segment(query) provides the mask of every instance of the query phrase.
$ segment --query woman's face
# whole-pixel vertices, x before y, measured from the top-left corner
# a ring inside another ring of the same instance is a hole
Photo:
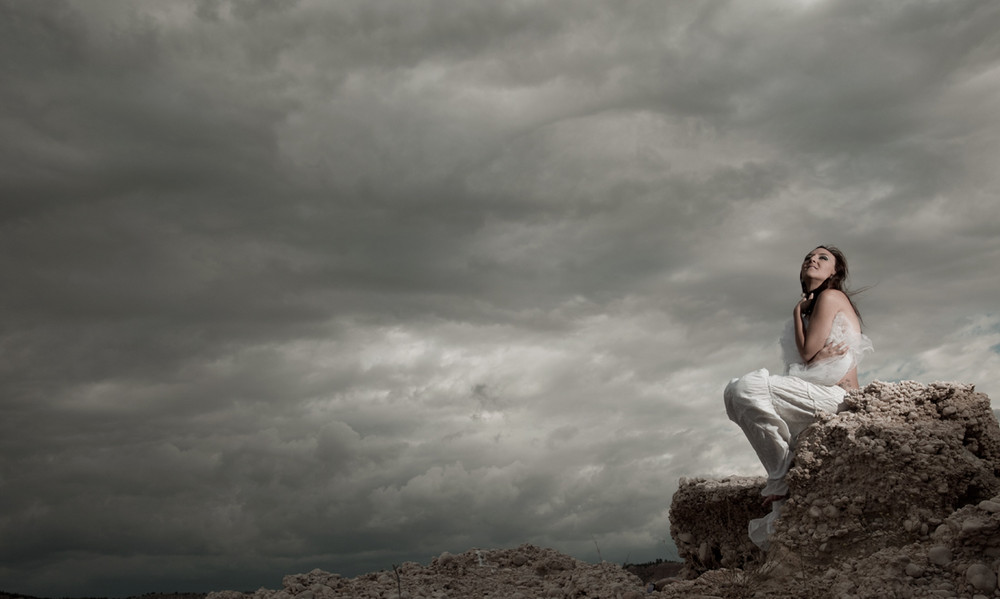
[[[800,276],[803,280],[808,279],[823,281],[835,274],[836,260],[834,255],[824,248],[816,248],[805,257],[801,267]]]

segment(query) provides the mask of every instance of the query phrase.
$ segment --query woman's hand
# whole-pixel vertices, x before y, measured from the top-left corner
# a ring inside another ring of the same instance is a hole
[[[844,355],[848,349],[847,345],[842,342],[834,343],[828,341],[810,361],[810,363],[835,358]]]
[[[804,292],[799,302],[795,306],[793,310],[793,314],[796,321],[801,321],[802,315],[801,317],[802,311],[805,307],[814,297],[813,293],[804,294]]]

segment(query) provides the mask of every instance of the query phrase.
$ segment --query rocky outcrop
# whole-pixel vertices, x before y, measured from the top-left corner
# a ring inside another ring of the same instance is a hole
[[[825,416],[799,436],[795,463],[787,478],[791,492],[777,524],[771,550],[766,555],[742,541],[748,519],[763,516],[759,495],[764,480],[683,481],[671,508],[672,533],[692,580],[665,588],[665,596],[683,597],[696,592],[725,595],[747,586],[770,597],[1000,597],[996,584],[1000,555],[1000,431],[988,398],[970,385],[904,382],[893,384],[877,382],[847,396],[841,413]],[[706,510],[715,517],[697,517]]]
[[[766,481],[764,477],[732,477],[720,480],[681,479],[670,509],[671,534],[677,546],[679,556],[684,562],[683,577],[692,578],[705,572],[719,568],[742,568],[762,561],[764,555],[750,539],[747,533],[747,524],[750,519],[764,516],[760,493]]]
[[[471,550],[457,556],[446,552],[433,560],[427,567],[408,561],[397,569],[364,575],[349,579],[320,570],[284,577],[282,590],[261,589],[251,594],[229,591],[210,593],[206,599],[331,599],[336,598],[411,599],[466,598],[482,597],[521,599],[540,597],[561,597],[635,599],[647,596],[641,580],[614,563],[589,564],[552,550],[526,544],[514,549],[494,550]]]

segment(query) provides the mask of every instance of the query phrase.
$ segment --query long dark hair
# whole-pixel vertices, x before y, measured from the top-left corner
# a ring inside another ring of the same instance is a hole
[[[855,291],[849,290],[846,285],[848,277],[848,266],[844,253],[835,246],[825,245],[819,245],[815,249],[825,249],[835,257],[835,272],[818,287],[812,291],[813,299],[803,307],[801,314],[808,317],[812,312],[820,293],[827,289],[834,289],[844,292],[860,322],[862,322],[861,314],[853,301],[852,297],[865,290],[865,288]],[[800,275],[800,282],[803,294],[809,293],[806,279]]]

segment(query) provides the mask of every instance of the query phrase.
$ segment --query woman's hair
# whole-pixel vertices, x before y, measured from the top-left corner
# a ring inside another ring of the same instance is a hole
[[[851,297],[863,291],[864,288],[857,291],[850,291],[845,284],[848,277],[848,266],[844,253],[835,246],[825,245],[819,245],[815,249],[825,249],[835,257],[835,272],[818,287],[813,292],[813,300],[801,311],[805,315],[811,314],[820,293],[827,289],[835,289],[843,292],[846,296],[860,322],[861,314]],[[803,293],[807,293],[807,281],[800,275],[800,282]]]

